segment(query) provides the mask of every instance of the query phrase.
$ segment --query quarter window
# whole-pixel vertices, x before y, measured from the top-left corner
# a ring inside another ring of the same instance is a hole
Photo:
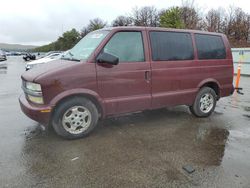
[[[153,31],[155,32],[150,32],[150,37],[152,52],[152,57],[153,61],[166,61],[185,60],[190,60],[194,58],[194,54],[191,35],[189,33],[173,32],[159,32]]]
[[[119,32],[114,35],[106,45],[104,48],[104,52],[107,53],[111,54],[118,57],[119,58],[119,62],[140,62],[145,61],[144,55],[144,51],[141,32]]]
[[[221,36],[210,35],[202,34],[195,34],[195,39],[198,52],[198,58],[201,59],[225,59],[226,57],[226,52],[224,44],[222,39]]]

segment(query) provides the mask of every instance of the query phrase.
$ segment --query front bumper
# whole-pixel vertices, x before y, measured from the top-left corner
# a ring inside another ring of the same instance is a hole
[[[44,125],[48,125],[50,120],[51,115],[52,107],[45,105],[34,105],[29,103],[26,98],[24,94],[20,96],[19,99],[20,106],[24,114],[26,115],[33,120],[38,122]]]

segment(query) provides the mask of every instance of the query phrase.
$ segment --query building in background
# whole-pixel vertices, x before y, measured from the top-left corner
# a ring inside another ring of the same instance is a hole
[[[246,75],[250,76],[250,48],[232,48],[233,59],[234,63],[234,71],[236,75],[237,71],[238,64],[240,60],[240,56],[241,52],[243,54],[243,58],[241,59],[243,59],[242,63],[241,72],[242,75]]]

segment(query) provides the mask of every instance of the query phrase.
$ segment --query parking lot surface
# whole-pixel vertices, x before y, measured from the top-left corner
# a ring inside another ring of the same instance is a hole
[[[250,77],[242,77],[240,84],[244,89],[244,95],[235,94],[230,97],[221,99],[217,104],[216,110],[211,117],[204,119],[195,118],[190,113],[187,107],[183,106],[143,112],[115,118],[111,118],[101,121],[93,133],[86,138],[72,141],[64,140],[51,131],[44,130],[39,124],[29,119],[21,112],[18,101],[18,97],[22,93],[20,76],[24,70],[24,64],[21,57],[9,57],[7,64],[7,69],[0,69],[0,181],[0,187],[136,187],[250,187],[250,94]],[[196,171],[189,173],[182,168],[188,165]]]

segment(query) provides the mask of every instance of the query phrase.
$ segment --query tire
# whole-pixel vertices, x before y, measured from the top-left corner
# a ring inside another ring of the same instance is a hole
[[[85,137],[97,126],[98,120],[98,111],[96,107],[93,102],[85,98],[81,97],[74,97],[60,104],[54,111],[52,119],[52,125],[56,133],[60,136],[67,139],[76,139]]]
[[[202,87],[204,88],[201,88],[196,97],[194,102],[192,106],[189,107],[191,113],[197,117],[204,118],[210,116],[214,110],[216,105],[217,97],[216,93],[215,92],[212,88],[206,87]]]

